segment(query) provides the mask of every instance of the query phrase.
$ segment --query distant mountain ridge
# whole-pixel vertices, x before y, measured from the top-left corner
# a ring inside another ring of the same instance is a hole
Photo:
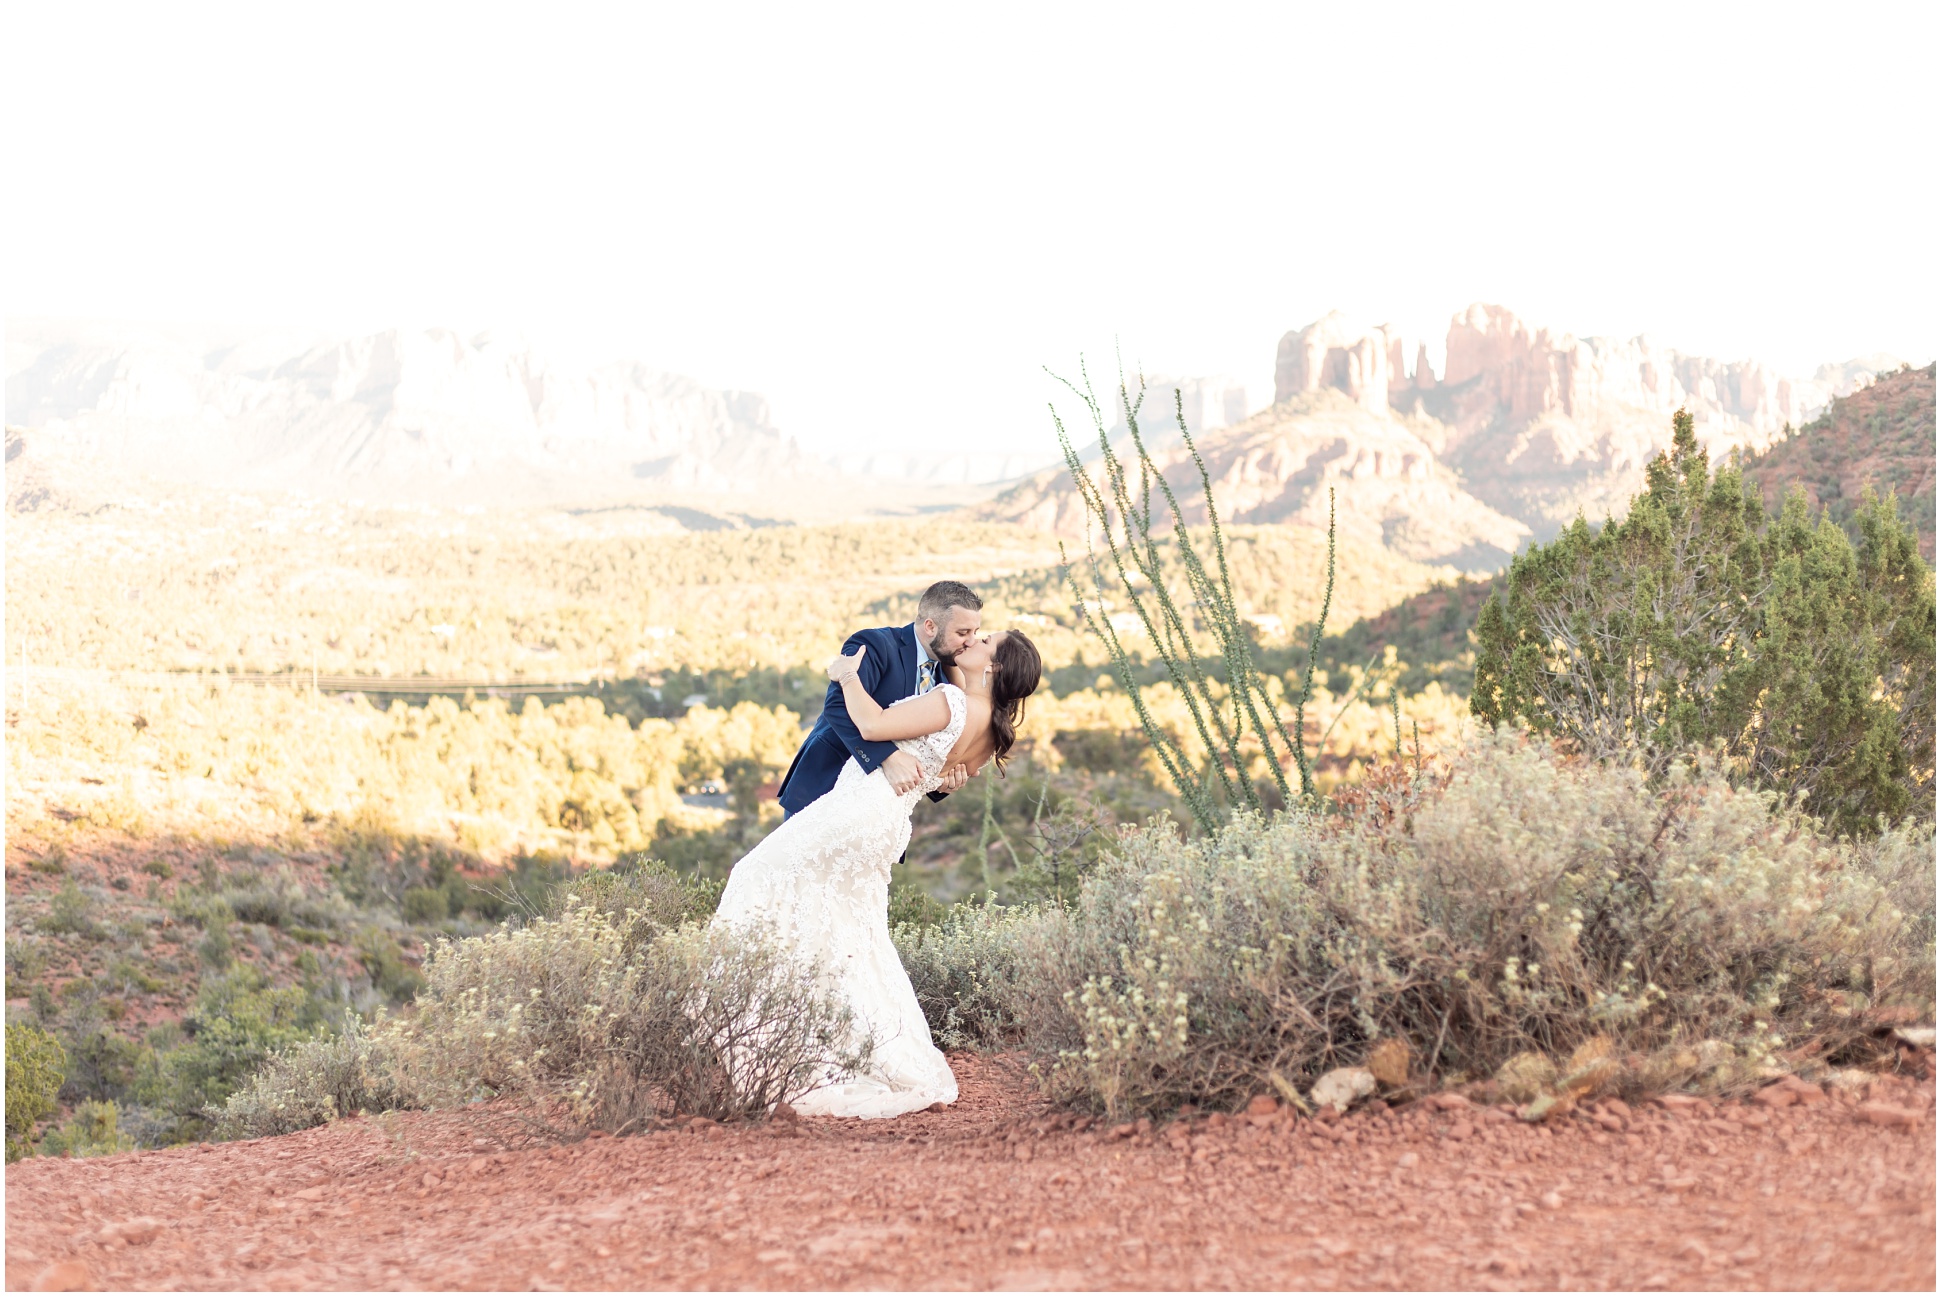
[[[1325,526],[1331,488],[1343,532],[1380,541],[1410,559],[1491,571],[1524,543],[1548,539],[1580,511],[1594,518],[1623,511],[1652,455],[1669,441],[1670,416],[1681,407],[1693,412],[1702,440],[1715,454],[1762,447],[1887,362],[1881,356],[1822,368],[1811,378],[1787,377],[1755,361],[1726,362],[1669,351],[1647,339],[1582,339],[1529,325],[1504,307],[1478,304],[1456,314],[1448,330],[1446,374],[1435,376],[1426,349],[1386,326],[1365,328],[1337,312],[1283,336],[1277,350],[1275,405],[1197,438],[1225,520]],[[1063,471],[1047,469],[973,510],[976,517],[1050,527],[1076,535],[1084,513]],[[1195,518],[1204,511],[1194,470],[1170,429],[1170,392],[1149,392],[1144,418],[1156,461]]]
[[[1335,489],[1339,532],[1417,561],[1492,566],[1526,539],[1529,529],[1470,495],[1450,471],[1438,464],[1421,421],[1374,413],[1338,391],[1326,389],[1292,398],[1237,423],[1196,438],[1226,523],[1293,523],[1322,530],[1328,525],[1329,489]],[[1085,511],[1064,469],[1042,471],[974,510],[975,516],[1074,535],[1084,531]],[[1158,421],[1148,444],[1193,525],[1206,522],[1204,498],[1182,442],[1165,421]]]
[[[1900,516],[1916,529],[1922,554],[1931,564],[1935,556],[1936,520],[1936,365],[1920,369],[1906,368],[1881,375],[1875,382],[1833,402],[1824,413],[1745,463],[1745,474],[1760,485],[1769,505],[1776,508],[1794,484],[1801,486],[1814,509],[1824,508],[1837,523],[1848,525],[1867,489],[1895,493]]]
[[[766,400],[757,393],[712,390],[688,378],[625,362],[585,370],[561,364],[519,340],[438,330],[400,330],[307,343],[256,338],[216,345],[182,332],[95,332],[56,322],[26,321],[8,326],[7,422],[38,433],[36,446],[169,478],[240,487],[453,500],[604,498],[689,492],[750,493],[772,483],[830,476],[832,472],[774,427]]]

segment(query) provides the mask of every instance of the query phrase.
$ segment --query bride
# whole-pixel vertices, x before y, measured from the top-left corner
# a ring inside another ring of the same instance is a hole
[[[787,819],[734,867],[712,923],[762,928],[829,970],[834,990],[854,1012],[857,1031],[875,1038],[872,1062],[863,1074],[838,1076],[792,1102],[799,1113],[884,1119],[957,1099],[957,1084],[935,1043],[889,934],[887,908],[891,868],[908,846],[914,802],[941,784],[945,771],[960,766],[973,773],[992,760],[1001,768],[1012,746],[1025,699],[1037,689],[1041,673],[1040,655],[1029,639],[1016,631],[985,635],[958,652],[947,683],[886,708],[871,698],[856,674],[867,648],[831,660],[827,674],[841,685],[849,715],[866,741],[891,741],[918,760],[924,780],[899,796],[880,768],[866,775],[851,758],[832,790]]]

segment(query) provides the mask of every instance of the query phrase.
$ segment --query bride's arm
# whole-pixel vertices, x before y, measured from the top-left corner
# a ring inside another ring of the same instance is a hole
[[[862,738],[868,741],[889,741],[921,737],[947,728],[951,722],[949,704],[942,692],[938,690],[884,709],[868,692],[861,683],[857,669],[868,648],[860,644],[854,657],[839,655],[828,665],[828,677],[842,686],[845,705]]]

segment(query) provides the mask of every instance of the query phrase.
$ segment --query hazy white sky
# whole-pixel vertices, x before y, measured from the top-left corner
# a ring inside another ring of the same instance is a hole
[[[1042,366],[1123,349],[1159,372],[1237,372],[1264,404],[1278,335],[1335,307],[1440,339],[1450,313],[1479,298],[1578,334],[1650,332],[1681,349],[1798,367],[1883,349],[1924,362],[1940,351],[1933,189],[1935,5],[1721,5],[899,6],[278,4],[103,6],[64,2],[8,6],[6,313],[375,329],[403,323],[506,328],[595,357],[627,357],[771,396],[781,426],[820,450],[971,443],[990,449],[1048,449]]]

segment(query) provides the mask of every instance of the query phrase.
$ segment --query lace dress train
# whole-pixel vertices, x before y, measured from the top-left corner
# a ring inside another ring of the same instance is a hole
[[[908,845],[915,800],[937,787],[945,761],[965,723],[966,698],[954,685],[942,684],[952,717],[945,730],[897,745],[917,758],[925,778],[910,792],[898,796],[880,770],[865,775],[853,759],[844,766],[833,789],[788,819],[734,866],[713,921],[717,925],[748,925],[780,934],[786,944],[830,970],[834,990],[854,1012],[857,1031],[872,1035],[877,1045],[867,1073],[836,1078],[792,1103],[799,1112],[823,1115],[888,1118],[958,1098],[955,1078],[934,1041],[889,934],[887,910],[891,868]]]

